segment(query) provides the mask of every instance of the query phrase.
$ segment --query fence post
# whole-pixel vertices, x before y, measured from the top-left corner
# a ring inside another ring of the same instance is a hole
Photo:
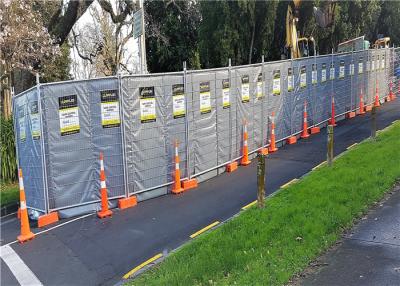
[[[230,103],[229,111],[229,161],[231,164],[232,160],[232,109],[233,105],[231,103],[233,102],[231,94],[232,95],[231,91],[232,87],[231,74],[231,58],[229,58],[228,61],[228,72],[229,90],[229,105]]]
[[[262,66],[262,94],[261,101],[262,99],[261,106],[261,146],[259,147],[263,148],[264,146],[264,121],[265,115],[264,108],[264,104],[266,96],[265,73],[264,67],[265,63],[264,60],[264,55],[261,56]]]
[[[119,112],[121,123],[120,121],[120,126],[122,145],[122,157],[123,163],[124,183],[124,187],[125,197],[128,198],[129,196],[128,181],[129,183],[128,176],[127,168],[126,151],[126,143],[125,132],[125,128],[124,111],[123,113],[124,107],[124,97],[122,94],[122,80],[121,75],[118,71],[118,78],[117,76],[118,85],[119,107]]]
[[[355,72],[354,61],[354,52],[352,49],[351,54],[350,72],[350,80],[351,78],[350,87],[350,111],[349,109],[350,115],[352,111],[353,112],[353,75],[354,77],[353,73]],[[355,100],[354,100],[355,103],[357,101]],[[350,116],[351,118],[351,115]]]
[[[333,158],[333,149],[334,145],[333,138],[334,140],[333,131],[334,130],[333,125],[328,125],[327,130],[328,139],[327,144],[327,160],[328,166],[332,166]]]
[[[372,107],[371,120],[371,136],[374,140],[376,137],[376,127],[377,129],[376,122],[376,107],[374,106]]]
[[[265,173],[266,165],[265,163],[266,155],[261,153],[258,153],[257,178],[257,188],[258,186],[257,193],[257,203],[259,208],[264,208],[265,204]]]
[[[332,104],[334,104],[334,93],[333,82],[336,81],[336,77],[335,79],[336,73],[336,68],[334,65],[334,60],[333,48],[331,51],[331,64],[329,68],[329,79],[331,83],[331,99],[329,103],[328,103],[330,106],[331,107],[327,109],[329,110],[330,108],[331,112],[332,112]],[[331,70],[332,72],[332,67],[333,65],[333,70],[334,76],[332,79]],[[331,114],[331,118],[334,119],[334,115]],[[334,125],[334,121],[332,124]]]
[[[189,120],[188,103],[187,82],[187,70],[186,61],[184,61],[183,64],[184,85],[185,105],[185,130],[186,150],[186,176],[190,179],[191,179],[190,168],[190,162],[189,133]]]
[[[36,83],[37,93],[39,114],[40,124],[40,134],[41,132],[40,138],[42,158],[41,157],[42,165],[42,182],[44,190],[45,210],[46,214],[48,214],[50,209],[49,202],[48,188],[47,181],[47,176],[46,157],[44,143],[44,133],[43,128],[44,130],[43,121],[43,113],[41,96],[40,85],[40,78],[38,73],[36,73]]]

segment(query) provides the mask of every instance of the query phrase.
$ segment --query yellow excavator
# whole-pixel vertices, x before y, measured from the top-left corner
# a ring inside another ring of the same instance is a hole
[[[299,10],[302,0],[293,0],[288,6],[286,18],[286,36],[285,53],[285,57],[294,59],[303,57],[312,56],[317,54],[315,41],[312,36],[308,37],[300,36],[298,31],[297,26],[299,19]],[[334,21],[334,15],[336,0],[325,1],[325,5],[319,8],[315,7],[314,6],[313,11],[316,22],[317,25],[322,28],[326,28],[332,25]]]
[[[384,38],[380,38],[376,40],[374,45],[371,47],[375,49],[376,48],[389,48],[390,46],[390,37],[382,37]]]

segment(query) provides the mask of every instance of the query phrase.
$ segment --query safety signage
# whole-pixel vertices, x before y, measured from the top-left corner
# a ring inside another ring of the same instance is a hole
[[[313,85],[317,84],[318,80],[317,79],[317,64],[313,64],[312,67],[312,83]]]
[[[339,79],[343,79],[345,76],[345,63],[344,61],[340,61],[339,74]]]
[[[300,72],[300,86],[301,88],[305,88],[307,84],[306,71],[306,67],[304,66],[302,66]]]
[[[350,65],[350,76],[353,76],[354,74],[354,65],[352,62]]]
[[[263,97],[263,78],[262,73],[259,73],[257,78],[257,82],[256,97],[259,98]]]
[[[330,68],[330,80],[334,80],[335,78],[335,70],[334,63],[331,63]]]
[[[293,69],[292,68],[288,68],[288,73],[287,86],[288,92],[290,92],[294,90],[293,71]]]
[[[118,94],[116,90],[105,90],[100,92],[101,102],[101,119],[103,128],[107,128],[116,127],[120,125],[120,118],[119,109]]]
[[[184,89],[184,85],[182,84],[176,84],[172,86],[173,102],[173,116],[175,119],[178,118],[185,117],[185,102]]]
[[[61,136],[69,135],[81,132],[80,131],[79,115],[77,95],[70,95],[62,97],[59,97],[59,112],[60,130]]]
[[[38,109],[38,101],[34,101],[30,103],[30,115],[31,129],[31,133],[32,139],[36,139],[40,138],[40,121]]]
[[[223,108],[225,109],[230,107],[230,84],[229,79],[223,79],[222,82],[222,92]]]
[[[327,74],[326,65],[325,63],[322,64],[321,75],[321,81],[322,83],[326,82],[327,78]]]
[[[241,90],[242,102],[245,103],[250,101],[250,95],[249,76],[247,75],[243,75],[241,79],[242,83],[241,86]]]
[[[25,141],[26,139],[26,131],[25,114],[25,105],[20,105],[18,109],[18,114],[19,120],[18,118],[19,126],[19,135],[20,141]]]
[[[140,104],[140,114],[141,123],[145,123],[154,122],[156,121],[156,103],[154,90],[154,86],[150,86],[152,87],[141,87],[139,88]]]
[[[203,114],[210,113],[211,111],[211,99],[210,86],[210,82],[200,82],[200,113]]]
[[[375,61],[374,56],[372,56],[371,65],[371,71],[374,71],[375,69]]]
[[[273,95],[280,95],[281,91],[281,81],[280,70],[276,70],[274,71],[273,72]]]
[[[361,56],[359,59],[358,70],[358,74],[362,74],[363,72],[363,59]]]
[[[380,68],[380,64],[379,55],[377,55],[376,62],[376,70],[378,71]]]

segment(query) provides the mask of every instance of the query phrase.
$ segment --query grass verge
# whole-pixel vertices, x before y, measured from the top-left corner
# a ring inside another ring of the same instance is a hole
[[[282,190],[274,196],[267,200],[265,209],[252,208],[213,231],[203,235],[179,249],[159,265],[127,284],[132,285],[283,285],[296,273],[300,272],[323,251],[330,247],[339,237],[343,230],[351,226],[354,220],[362,215],[372,203],[380,199],[393,185],[400,174],[400,121],[379,134],[376,140],[368,140],[356,146],[335,161],[332,168],[324,166],[317,169],[296,183]]]
[[[6,184],[1,183],[0,200],[0,207],[10,204],[18,202],[19,198],[19,192],[18,183]]]

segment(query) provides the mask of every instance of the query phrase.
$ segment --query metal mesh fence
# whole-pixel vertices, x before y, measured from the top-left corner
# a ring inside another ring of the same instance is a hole
[[[303,126],[303,110],[306,105],[308,115],[307,122],[309,126],[318,126],[325,123],[331,116],[331,103],[334,98],[338,120],[349,112],[358,111],[361,97],[366,105],[373,105],[377,92],[382,103],[389,92],[389,87],[392,82],[393,91],[399,94],[399,49],[382,49],[311,57],[307,58],[216,69],[160,74],[112,77],[91,80],[63,82],[39,85],[14,97],[13,103],[19,167],[23,168],[28,207],[44,212],[63,210],[66,216],[97,209],[100,197],[99,164],[99,153],[103,151],[109,198],[112,199],[136,195],[139,201],[169,193],[173,184],[174,166],[174,143],[178,141],[182,180],[195,177],[201,182],[223,172],[226,164],[242,157],[244,123],[247,124],[249,149],[251,154],[269,145],[271,116],[275,114],[276,136],[277,142],[284,142],[286,138],[301,133]]]

